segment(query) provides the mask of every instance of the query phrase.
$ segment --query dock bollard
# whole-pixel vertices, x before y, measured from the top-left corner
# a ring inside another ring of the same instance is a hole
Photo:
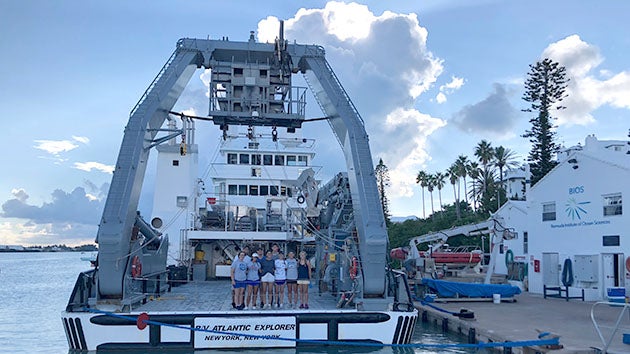
[[[476,329],[474,328],[469,328],[468,335],[468,343],[471,344],[477,344],[476,335]]]

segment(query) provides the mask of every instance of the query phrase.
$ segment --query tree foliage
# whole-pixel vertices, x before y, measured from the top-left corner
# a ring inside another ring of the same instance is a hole
[[[379,162],[375,168],[375,174],[377,181],[377,185],[379,193],[380,200],[385,220],[387,225],[391,225],[391,216],[389,211],[388,200],[386,193],[386,187],[388,187],[390,182],[389,172],[388,167],[384,164],[382,159],[379,159]]]
[[[556,138],[555,126],[553,122],[556,118],[552,116],[552,112],[561,110],[566,108],[559,103],[568,96],[565,93],[569,79],[566,76],[566,68],[548,58],[529,66],[531,71],[527,74],[528,78],[525,83],[525,92],[522,99],[530,104],[529,108],[522,110],[526,112],[537,112],[529,121],[533,126],[522,135],[532,143],[532,148],[528,156],[532,177],[531,183],[534,184],[548,173],[557,164],[553,159],[559,148]]]

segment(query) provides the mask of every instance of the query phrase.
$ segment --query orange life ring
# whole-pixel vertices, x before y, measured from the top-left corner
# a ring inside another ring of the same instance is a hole
[[[625,262],[626,268],[627,271],[630,272],[630,257],[627,257]]]
[[[142,273],[142,264],[139,257],[137,255],[132,258],[131,273],[132,277],[135,278],[140,277]]]
[[[358,272],[358,261],[355,255],[352,258],[351,265],[349,271],[350,277],[353,281],[356,277]]]

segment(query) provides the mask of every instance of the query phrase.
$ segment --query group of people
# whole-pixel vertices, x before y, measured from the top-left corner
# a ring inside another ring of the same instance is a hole
[[[239,310],[257,309],[260,305],[260,309],[283,308],[285,304],[285,288],[287,296],[286,308],[298,308],[298,301],[300,309],[308,309],[308,290],[310,282],[312,269],[310,262],[306,257],[306,252],[301,251],[297,260],[294,252],[288,252],[287,257],[280,251],[278,245],[274,244],[263,256],[262,247],[249,256],[249,250],[247,246],[240,251],[231,266],[231,280],[234,291],[233,298],[233,307]]]

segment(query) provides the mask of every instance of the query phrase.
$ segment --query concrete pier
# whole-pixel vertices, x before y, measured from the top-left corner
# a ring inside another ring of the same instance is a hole
[[[591,310],[595,302],[584,302],[580,300],[565,301],[564,299],[552,298],[543,299],[542,295],[523,293],[515,297],[516,302],[502,302],[498,304],[488,301],[472,301],[460,302],[450,301],[445,303],[435,302],[431,304],[443,309],[458,313],[463,308],[474,312],[474,320],[466,320],[434,309],[417,302],[416,306],[425,320],[452,332],[458,333],[468,337],[469,341],[499,342],[537,340],[540,332],[549,332],[560,337],[561,349],[542,348],[538,347],[528,348],[513,348],[511,353],[602,353],[604,347],[591,320]],[[595,307],[594,314],[604,338],[608,340],[624,306],[610,306],[606,304],[600,304]],[[630,333],[630,316],[627,311],[621,319],[621,325],[618,331],[613,337],[607,353],[630,353],[630,345],[622,343],[623,333]],[[503,352],[510,353],[509,349]]]

